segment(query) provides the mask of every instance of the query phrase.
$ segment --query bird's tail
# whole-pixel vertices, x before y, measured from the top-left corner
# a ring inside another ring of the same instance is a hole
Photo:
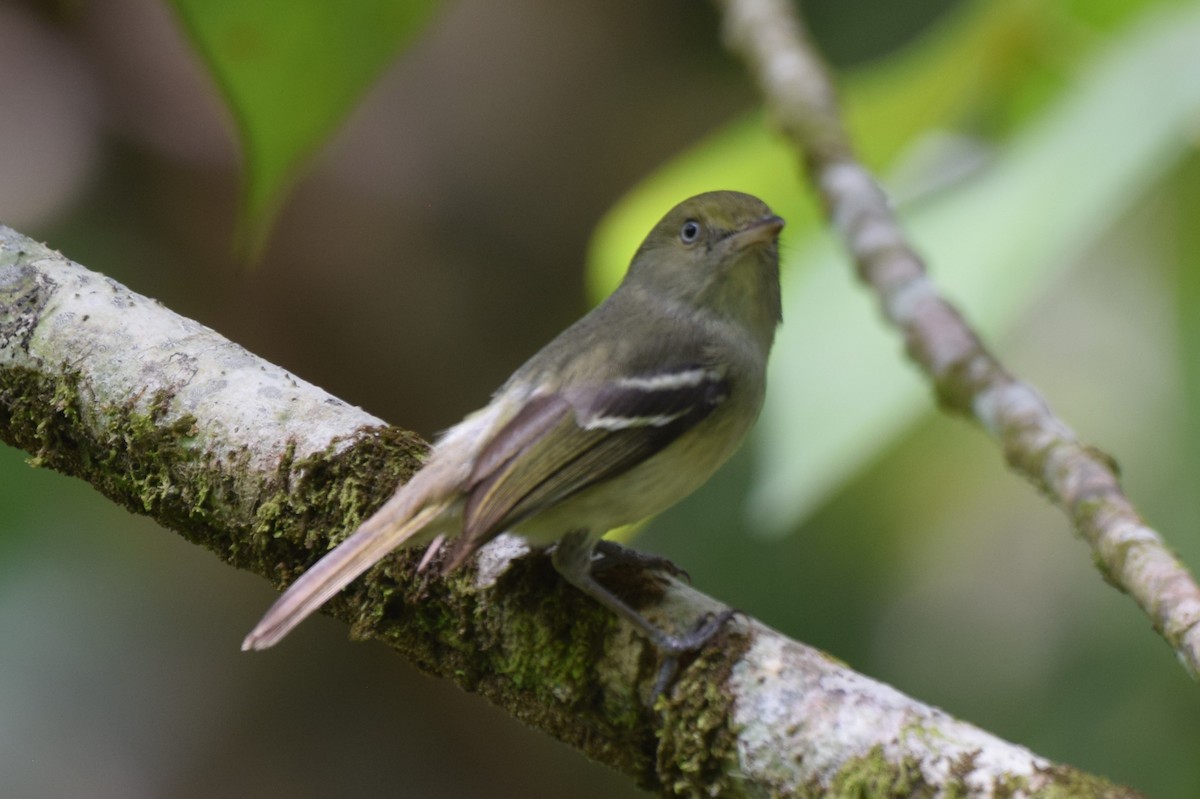
[[[437,530],[426,530],[448,506],[446,501],[427,504],[414,514],[411,510],[411,497],[402,489],[356,531],[301,576],[271,607],[242,643],[242,650],[261,650],[273,646],[297,625],[357,577],[393,550],[405,544],[413,544],[433,537]]]

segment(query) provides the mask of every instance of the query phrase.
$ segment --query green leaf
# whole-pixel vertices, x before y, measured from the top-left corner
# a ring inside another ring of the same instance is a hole
[[[424,25],[437,0],[309,0],[303,3],[280,0],[170,0],[184,22],[187,32],[210,69],[235,118],[246,164],[239,217],[239,251],[252,257],[262,246],[271,222],[298,168],[327,138],[385,66]]]
[[[1170,253],[1174,278],[1173,293],[1177,303],[1175,318],[1178,345],[1182,356],[1178,360],[1183,379],[1185,400],[1187,409],[1186,450],[1190,455],[1190,468],[1187,473],[1188,487],[1179,493],[1196,506],[1200,500],[1190,486],[1195,474],[1200,473],[1200,225],[1196,224],[1200,217],[1200,155],[1193,151],[1190,158],[1174,176],[1170,189],[1170,213],[1167,221],[1171,226],[1171,238],[1175,245]]]
[[[896,55],[879,68],[852,76],[847,82],[844,103],[855,143],[869,164],[887,162],[924,130],[975,114],[978,97],[999,91],[997,75],[1007,74],[997,65],[1013,60],[1014,43],[1033,37],[1030,31],[1042,29],[1045,21],[1022,3],[998,2],[972,9],[930,34],[922,45]],[[588,280],[593,297],[607,296],[623,276],[630,257],[650,227],[673,205],[689,195],[716,189],[735,189],[755,194],[787,217],[783,240],[787,247],[820,229],[821,219],[806,187],[799,179],[799,161],[794,150],[774,133],[760,113],[731,124],[667,164],[622,199],[599,223],[589,251]]]
[[[989,341],[1014,324],[1040,291],[1050,286],[1087,244],[1146,193],[1186,153],[1200,107],[1200,82],[1182,78],[1200,73],[1200,9],[1157,12],[1130,29],[1080,75],[1077,85],[1011,141],[981,175],[901,213],[919,250],[927,256],[933,277]],[[835,299],[848,291],[842,258],[818,246],[797,255],[808,264],[808,280],[789,285],[785,309],[792,322],[782,330],[772,370],[762,445],[762,478],[752,499],[755,517],[769,530],[790,530],[804,514],[894,439],[917,415],[931,407],[929,392],[904,361],[899,340],[891,331],[883,331],[864,302],[850,308]]]

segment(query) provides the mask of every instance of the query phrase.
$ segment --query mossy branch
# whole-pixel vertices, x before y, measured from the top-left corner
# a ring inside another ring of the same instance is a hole
[[[432,674],[448,678],[663,795],[1043,796],[1126,797],[1135,793],[1063,767],[927,707],[749,619],[729,623],[717,642],[682,669],[669,694],[652,712],[644,704],[656,672],[657,656],[632,629],[559,580],[547,560],[511,537],[500,537],[468,568],[446,579],[416,577],[413,553],[388,558],[327,605],[327,612],[351,625],[354,636],[380,639]],[[230,563],[284,585],[313,563],[418,467],[426,447],[418,437],[376,419],[126,288],[0,225],[0,439],[30,453],[32,463],[82,478],[129,510],[150,516]],[[663,626],[688,624],[720,604],[671,578],[616,566],[604,578]]]
[[[747,62],[779,127],[799,151],[832,224],[853,257],[860,279],[877,293],[886,319],[904,336],[910,358],[926,373],[943,408],[973,418],[998,442],[1008,463],[1061,508],[1092,549],[1094,560],[1107,581],[1133,597],[1194,679],[1200,679],[1200,586],[1156,531],[1145,523],[1121,487],[1114,459],[1081,441],[1032,386],[1014,377],[987,349],[959,311],[939,294],[875,180],[854,156],[853,147],[843,127],[832,83],[790,0],[716,0],[722,12],[727,45]]]

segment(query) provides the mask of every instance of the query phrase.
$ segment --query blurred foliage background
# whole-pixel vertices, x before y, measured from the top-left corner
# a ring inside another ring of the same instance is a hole
[[[747,75],[720,47],[714,10],[687,0],[470,0],[429,5],[411,20],[395,18],[388,3],[349,3],[379,27],[361,41],[329,20],[301,18],[306,4],[242,3],[267,19],[225,18],[205,48],[203,8],[226,13],[237,4],[128,0],[0,3],[0,219],[356,404],[429,437],[479,405],[513,368],[614,283],[638,240],[667,207],[693,191],[727,187],[760,193],[786,219],[785,327],[773,362],[772,393],[755,441],[704,490],[642,531],[637,546],[666,554],[689,570],[696,586],[914,696],[1046,755],[1166,798],[1200,793],[1199,693],[1132,603],[1104,583],[1062,516],[1004,468],[998,452],[976,429],[941,415],[819,223],[792,154],[772,138]],[[1133,499],[1194,570],[1200,567],[1200,175],[1200,5],[1164,0],[811,0],[802,9],[838,72],[852,131],[868,163],[883,176],[940,282],[984,330],[1005,363],[1039,387],[1080,435],[1117,456]],[[273,597],[267,585],[106,502],[83,484],[27,466],[23,452],[0,450],[0,795],[13,796],[165,797],[377,795],[640,796],[626,781],[446,684],[423,677],[377,645],[348,645],[344,627],[320,617],[264,656],[241,655],[237,643]],[[263,42],[287,46],[277,98],[259,85],[230,107],[238,60]],[[361,45],[339,75],[337,52]],[[258,251],[249,270],[234,252]]]

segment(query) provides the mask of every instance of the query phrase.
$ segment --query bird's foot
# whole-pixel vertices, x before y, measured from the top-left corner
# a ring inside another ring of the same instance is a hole
[[[593,562],[592,571],[599,572],[617,565],[630,565],[644,569],[662,572],[691,584],[690,574],[665,557],[638,551],[608,540],[602,539],[595,544],[594,551],[603,557]]]
[[[727,609],[719,613],[706,613],[689,632],[681,636],[662,634],[660,639],[654,641],[655,646],[664,654],[650,697],[650,706],[654,707],[660,697],[664,695],[667,689],[676,676],[679,669],[681,657],[686,654],[698,652],[717,634],[727,621],[741,612],[733,609]]]

